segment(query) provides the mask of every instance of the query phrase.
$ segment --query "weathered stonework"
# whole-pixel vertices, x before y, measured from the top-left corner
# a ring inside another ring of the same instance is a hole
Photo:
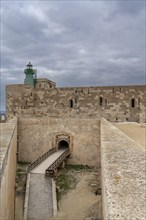
[[[30,117],[34,116],[38,117],[43,116],[62,116],[67,114],[70,115],[79,115],[80,113],[83,115],[101,115],[111,121],[127,121],[146,122],[145,113],[146,104],[145,100],[146,92],[146,86],[118,86],[110,87],[112,86],[102,87],[85,87],[63,88],[56,88],[55,83],[50,85],[50,81],[43,79],[40,84],[38,78],[38,82],[34,88],[28,85],[8,85],[6,90],[7,98],[7,116],[12,117],[15,115],[26,117]]]
[[[17,122],[16,118],[4,123],[0,124],[0,220],[8,219],[14,219],[14,215],[15,201],[14,203],[15,197],[15,188],[16,168],[16,162],[17,142]]]
[[[101,162],[102,188],[103,216],[105,220],[145,220],[146,215],[145,202],[145,187],[146,183],[145,174],[146,169],[145,164],[146,160],[145,155],[145,149],[135,142],[114,126],[109,122],[102,118],[101,127]]]
[[[68,160],[69,163],[89,165],[102,167],[102,185],[103,215],[105,220],[131,220],[133,219],[144,220],[144,208],[143,203],[144,181],[143,177],[144,173],[144,152],[140,152],[136,144],[123,135],[124,134],[111,125],[108,121],[115,122],[120,121],[141,122],[146,123],[146,86],[129,86],[85,87],[63,88],[57,88],[55,83],[46,79],[37,79],[35,87],[28,85],[8,85],[6,89],[7,101],[7,118],[18,116],[18,160],[30,162],[34,161],[50,149],[54,147],[59,148],[60,141],[66,141],[71,151],[71,156]],[[102,116],[108,120],[101,120]]]
[[[69,133],[69,143],[72,155],[72,162],[77,163],[89,164],[91,165],[100,164],[100,118],[104,117],[110,121],[128,121],[145,122],[145,112],[146,106],[145,97],[146,93],[145,86],[139,86],[91,87],[58,88],[57,89],[55,83],[46,79],[37,79],[37,82],[34,87],[29,85],[8,85],[6,89],[7,99],[7,118],[18,116],[19,143],[18,147],[19,151],[19,160],[23,160],[31,162],[54,146],[57,146],[56,137],[57,133],[61,135]],[[82,156],[82,149],[86,148],[86,154]]]
[[[19,160],[31,162],[50,149],[56,146],[56,148],[60,140],[65,140],[69,142],[69,146],[71,151],[71,157],[69,160],[69,162],[81,164],[95,165],[100,164],[100,122],[98,118],[90,117],[58,117],[59,118],[51,117],[45,117],[41,118],[37,117],[33,117],[31,118],[19,118],[18,128],[19,127],[18,133],[19,139],[18,147],[19,149]],[[82,153],[84,150],[84,156]]]

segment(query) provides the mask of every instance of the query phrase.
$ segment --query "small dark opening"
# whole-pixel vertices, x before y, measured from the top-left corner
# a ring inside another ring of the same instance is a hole
[[[131,107],[134,108],[135,106],[135,99],[133,97],[131,100]]]
[[[103,103],[103,98],[101,96],[99,99],[99,104],[102,105]]]
[[[70,100],[70,108],[73,108],[73,100]]]
[[[61,149],[65,149],[69,148],[69,145],[67,141],[63,140],[61,140],[58,144],[58,149],[60,150]]]

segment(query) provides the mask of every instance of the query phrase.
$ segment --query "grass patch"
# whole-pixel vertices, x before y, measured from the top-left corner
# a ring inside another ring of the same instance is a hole
[[[57,185],[59,185],[59,187],[65,191],[69,189],[70,189],[71,180],[70,179],[68,175],[62,174],[59,176],[58,175],[57,181]]]
[[[17,164],[20,165],[28,165],[31,164],[25,161],[18,161]]]
[[[68,190],[72,189],[76,187],[77,181],[75,177],[71,175],[70,175],[63,170],[63,173],[58,176],[57,176],[56,180],[57,190],[57,202],[59,202],[62,196],[63,195],[67,193],[68,191]]]
[[[17,173],[25,171],[24,170],[24,169],[20,167],[17,168]]]
[[[77,179],[75,178],[73,173],[69,171],[77,171],[90,170],[93,168],[87,165],[77,164],[66,164],[65,168],[62,170],[60,174],[56,177],[57,193],[57,201],[58,203],[61,199],[62,195],[66,194],[70,189],[74,189],[76,187],[77,183]]]
[[[65,168],[68,170],[78,170],[76,171],[84,170],[91,169],[93,168],[87,165],[77,164],[67,164]]]

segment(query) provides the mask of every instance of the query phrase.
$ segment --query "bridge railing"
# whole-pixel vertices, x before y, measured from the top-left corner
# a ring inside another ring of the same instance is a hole
[[[56,150],[56,148],[53,148],[47,151],[47,152],[42,155],[37,159],[30,164],[27,168],[27,173],[31,171],[32,169],[38,165],[43,161],[49,156],[55,152]]]
[[[59,156],[53,163],[54,164],[52,164],[46,169],[45,174],[45,175],[49,176],[53,176],[55,171],[63,161],[66,157],[70,155],[70,149],[68,149],[64,151],[64,153]]]

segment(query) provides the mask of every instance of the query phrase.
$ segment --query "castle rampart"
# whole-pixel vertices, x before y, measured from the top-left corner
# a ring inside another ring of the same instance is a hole
[[[1,133],[0,137],[1,141],[0,154],[0,220],[9,219],[13,219],[15,218],[14,214],[15,204],[15,187],[16,171],[16,167],[17,139],[17,122],[16,118],[13,119],[5,123],[0,124],[1,128]]]
[[[121,220],[130,220],[134,219],[143,220],[145,219],[145,156],[145,149],[122,132],[118,129],[111,123],[104,119],[101,119],[101,162],[102,196],[103,219],[108,220],[114,220],[112,219]]]
[[[29,85],[8,85],[6,93],[7,95],[7,116],[12,117],[15,115],[26,117],[39,116],[62,116],[67,114],[70,115],[79,115],[80,113],[86,115],[102,115],[107,119],[111,121],[126,121],[145,122],[145,112],[146,104],[145,100],[146,92],[146,86],[123,86],[91,87],[80,87],[56,88],[54,83],[52,83],[50,88],[50,81],[44,79],[39,82],[38,78],[38,82],[34,88]]]

